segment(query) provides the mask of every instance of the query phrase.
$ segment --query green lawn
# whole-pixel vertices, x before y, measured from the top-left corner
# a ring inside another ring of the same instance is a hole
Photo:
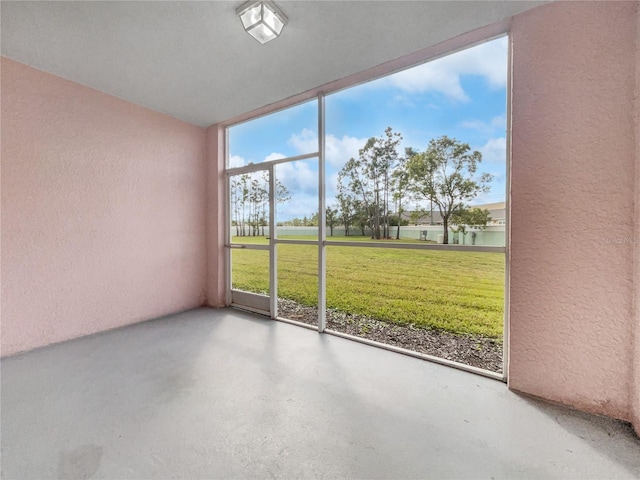
[[[364,315],[396,323],[408,323],[462,333],[481,334],[502,340],[504,293],[504,254],[493,253],[412,250],[327,246],[327,307]],[[317,245],[287,245],[279,244],[278,249],[278,295],[306,305],[317,305]],[[262,251],[233,249],[232,254],[233,288],[262,293],[268,292],[268,251]],[[266,239],[258,237],[234,238],[234,242],[267,244]],[[329,240],[371,241],[368,237],[330,237]]]

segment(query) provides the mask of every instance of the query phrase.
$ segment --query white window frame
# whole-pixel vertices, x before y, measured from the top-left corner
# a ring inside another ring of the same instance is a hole
[[[435,56],[426,56],[402,67],[381,72],[368,78],[346,85],[321,89],[312,96],[301,95],[296,102],[270,110],[264,108],[257,114],[233,123],[225,123],[225,166],[229,165],[228,131],[230,127],[307,102],[315,97],[318,107],[318,151],[305,154],[232,168],[225,168],[227,191],[226,200],[225,239],[225,262],[227,278],[227,305],[245,307],[231,303],[231,268],[229,251],[241,245],[231,243],[231,232],[229,196],[229,176],[263,170],[270,171],[270,223],[269,230],[271,239],[269,246],[255,245],[241,247],[270,250],[270,291],[271,317],[276,320],[309,328],[325,333],[437,363],[502,381],[508,382],[509,346],[510,236],[511,211],[510,206],[511,178],[511,147],[512,39],[508,32],[504,31],[482,40]],[[326,240],[325,129],[325,96],[401,71],[456,52],[505,36],[508,38],[506,120],[506,177],[505,208],[505,246],[495,246],[424,244],[394,244],[370,242],[351,242]],[[354,336],[326,328],[326,246],[337,246],[355,248],[375,248],[503,253],[505,261],[503,339],[503,370],[501,374],[457,362]],[[275,165],[318,157],[318,240],[300,240],[278,239],[275,222],[275,201],[273,197],[275,189]],[[280,317],[277,310],[277,244],[318,245],[318,319],[316,327]]]

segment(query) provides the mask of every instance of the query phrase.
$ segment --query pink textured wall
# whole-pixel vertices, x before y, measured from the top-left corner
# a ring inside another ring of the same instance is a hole
[[[207,254],[208,275],[207,280],[207,305],[214,307],[221,307],[226,305],[226,277],[224,260],[225,256],[224,248],[225,238],[224,220],[225,216],[225,177],[224,173],[225,167],[225,127],[218,125],[213,125],[207,129]]]
[[[636,149],[636,200],[635,211],[636,225],[634,242],[635,246],[635,341],[634,368],[634,376],[632,384],[632,404],[634,412],[634,425],[636,431],[640,437],[640,5],[636,15],[636,54],[635,58],[636,70],[636,120],[635,129],[636,137],[635,141]]]
[[[197,306],[203,303],[206,277],[205,248],[205,134],[204,130],[18,63],[2,57],[2,261],[2,355],[6,355]]]
[[[636,185],[635,101],[637,2],[556,2],[514,17],[512,25],[513,53],[512,204],[510,347],[509,387],[588,411],[632,420],[633,364],[640,361],[634,354],[634,244],[630,240],[638,230],[633,205]]]

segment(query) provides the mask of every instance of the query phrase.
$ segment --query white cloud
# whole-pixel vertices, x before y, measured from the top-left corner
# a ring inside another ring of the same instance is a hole
[[[276,177],[287,189],[290,193],[301,192],[299,191],[313,193],[317,198],[318,180],[318,174],[317,169],[312,169],[309,161],[297,161],[293,162],[282,163],[276,166]]]
[[[485,131],[488,127],[487,123],[480,120],[472,120],[468,121],[465,121],[461,122],[460,126],[464,128],[466,128],[473,129],[479,131]]]
[[[232,155],[229,159],[229,163],[228,167],[230,168],[234,168],[241,167],[247,164],[246,160],[242,157],[237,155]]]
[[[287,143],[292,146],[301,154],[311,153],[318,151],[318,138],[316,133],[310,130],[305,128],[298,134],[292,134]]]
[[[415,108],[416,106],[409,96],[400,94],[395,94],[397,95],[394,95],[390,103],[393,106],[399,106],[409,108]]]
[[[506,118],[504,114],[500,115],[499,115],[492,118],[491,122],[490,122],[492,127],[501,129],[506,130]]]
[[[497,130],[504,131],[506,127],[506,120],[504,115],[499,115],[494,117],[488,122],[476,119],[474,120],[469,120],[461,122],[460,126],[464,128],[472,129],[484,134],[491,134]]]
[[[506,84],[506,62],[508,45],[507,38],[503,37],[499,39],[470,48],[390,76],[378,82],[371,82],[379,86],[393,86],[407,93],[423,93],[430,91],[442,94],[454,101],[467,102],[469,98],[461,84],[460,79],[461,75],[475,75],[483,77],[490,87],[497,88],[503,88]]]
[[[286,158],[286,156],[280,153],[275,152],[266,156],[263,161],[265,162]]]
[[[453,100],[465,102],[470,100],[460,84],[460,79],[458,74],[449,70],[446,66],[435,62],[433,62],[400,72],[388,78],[385,82],[401,90],[411,94],[422,93],[429,91],[434,91],[443,94]]]
[[[341,138],[338,138],[331,134],[328,134],[325,141],[326,160],[330,165],[336,168],[340,168],[351,158],[357,158],[360,150],[368,140],[365,138],[358,138],[345,135]]]
[[[501,137],[497,138],[491,138],[481,147],[477,148],[482,154],[483,163],[505,163],[506,159],[506,141],[505,137]]]
[[[338,181],[338,172],[335,172],[327,176],[325,184],[326,196],[326,201],[327,207],[334,207],[335,209],[336,203],[335,198],[338,193],[337,189]]]
[[[276,222],[282,222],[296,218],[311,217],[318,209],[318,199],[316,194],[299,194],[295,196],[295,201],[290,201],[285,204],[279,204],[276,208]]]
[[[351,158],[357,158],[359,149],[363,147],[367,140],[365,137],[361,139],[345,135],[341,139],[331,134],[327,134],[325,141],[325,146],[326,160],[329,165],[335,168],[339,169]],[[316,133],[304,128],[300,133],[291,135],[288,143],[296,149],[301,154],[314,152],[318,150],[318,138]]]
[[[285,186],[288,192],[289,199],[285,202],[278,202],[276,208],[276,220],[279,222],[288,220],[295,217],[301,218],[305,216],[309,217],[318,210],[318,180],[317,161],[312,159],[283,163],[275,166],[276,177],[281,184]]]

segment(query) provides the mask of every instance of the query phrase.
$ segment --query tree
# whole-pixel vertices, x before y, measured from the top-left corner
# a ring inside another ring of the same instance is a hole
[[[353,222],[361,231],[361,235],[364,236],[366,235],[366,229],[371,227],[371,217],[368,211],[360,201],[356,200],[354,203],[354,213]],[[373,239],[373,233],[372,236]]]
[[[230,184],[230,194],[232,206],[232,225],[236,225],[236,236],[256,236],[265,234],[265,228],[268,224],[269,186],[269,179],[267,171],[261,174],[255,173],[248,173],[233,177]],[[276,179],[276,202],[286,203],[290,198],[288,190],[280,181]]]
[[[395,203],[395,209],[398,219],[397,224],[396,239],[400,239],[400,226],[408,224],[402,222],[402,215],[404,211],[404,204],[408,197],[410,182],[410,176],[406,164],[407,160],[415,155],[417,153],[410,147],[405,149],[405,157],[399,160],[399,163],[391,176],[392,177],[391,186]]]
[[[269,200],[269,193],[268,174],[265,173],[261,176],[254,175],[251,182],[251,186],[249,195],[250,209],[250,218],[251,236],[260,236],[260,228],[261,220],[265,219],[266,210]]]
[[[410,222],[413,224],[417,226],[420,219],[422,217],[428,213],[423,209],[422,209],[417,206],[416,205],[416,209],[410,212]]]
[[[490,188],[489,184],[493,177],[487,173],[476,176],[478,165],[483,158],[479,151],[471,151],[470,146],[446,135],[430,141],[428,147],[424,152],[415,154],[406,162],[411,181],[411,190],[420,198],[431,201],[437,206],[443,221],[444,231],[444,243],[448,244],[448,228],[452,215],[461,213],[468,208],[467,203],[482,193],[486,193]]]
[[[401,219],[396,215],[390,215],[389,218],[389,222],[391,226],[406,226],[410,223],[405,219]]]
[[[326,223],[330,230],[330,236],[333,236],[333,230],[335,223],[338,218],[338,210],[334,208],[328,207],[326,209]]]
[[[399,160],[397,149],[402,139],[401,134],[393,132],[389,126],[381,137],[371,137],[359,151],[358,159],[351,158],[344,166],[340,173],[341,177],[349,180],[348,186],[353,193],[357,195],[368,217],[368,222],[372,232],[372,237],[377,239],[389,237],[389,203],[391,199],[391,176]]]
[[[344,183],[344,177],[341,172],[338,176],[337,188],[338,192],[336,199],[338,203],[338,220],[341,222],[345,229],[345,236],[350,236],[350,228],[353,224],[355,219],[357,208],[357,203],[353,194]]]
[[[241,236],[241,227],[243,227],[241,216],[243,197],[243,176],[235,176],[231,178],[230,189],[230,193],[232,209],[232,225],[235,226],[236,236]]]
[[[463,209],[452,214],[450,221],[455,227],[451,229],[455,232],[460,232],[464,235],[466,232],[467,227],[484,229],[491,218],[489,210],[474,207],[474,208]]]
[[[230,194],[232,205],[232,222],[235,223],[237,236],[244,236],[247,234],[246,229],[247,223],[250,223],[251,219],[250,215],[248,216],[248,210],[251,191],[251,174],[243,174],[232,178],[230,186],[231,190]]]

